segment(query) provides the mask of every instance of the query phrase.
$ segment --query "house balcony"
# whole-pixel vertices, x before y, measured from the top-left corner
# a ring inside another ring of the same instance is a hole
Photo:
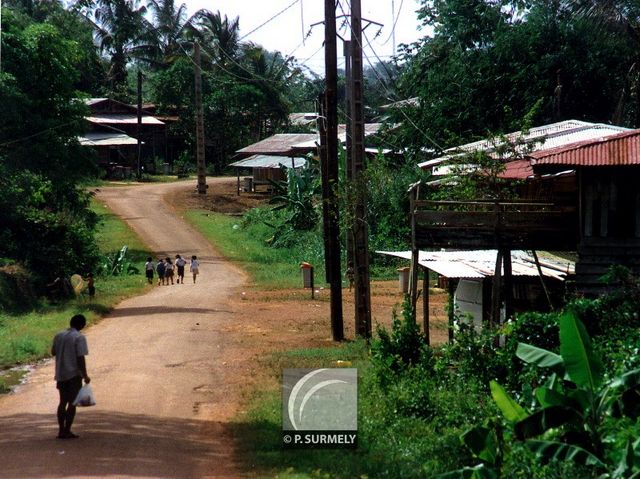
[[[579,238],[578,217],[575,207],[559,207],[551,203],[542,203],[514,200],[502,201],[412,201],[412,219],[415,247],[419,249],[429,249],[442,248],[468,250],[493,249],[512,249],[566,251],[575,251]]]

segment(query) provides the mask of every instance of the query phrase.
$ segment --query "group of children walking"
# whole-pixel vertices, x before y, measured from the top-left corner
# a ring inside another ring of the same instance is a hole
[[[177,254],[173,263],[170,257],[161,258],[154,264],[153,259],[149,256],[145,265],[145,271],[148,282],[152,285],[155,271],[158,277],[158,285],[174,285],[174,275],[177,279],[175,284],[183,284],[184,280],[185,268],[187,261]],[[193,277],[193,283],[196,283],[197,276],[199,273],[199,263],[196,256],[192,255],[190,263],[190,271]]]

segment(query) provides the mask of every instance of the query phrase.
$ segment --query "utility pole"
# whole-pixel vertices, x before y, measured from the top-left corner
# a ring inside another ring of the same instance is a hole
[[[356,185],[355,204],[355,217],[353,227],[355,284],[355,322],[356,332],[360,337],[371,338],[371,310],[369,262],[368,227],[366,216],[367,191],[363,176],[365,165],[363,84],[362,35],[362,17],[360,0],[351,0],[351,44],[352,48],[351,63],[351,83],[352,155],[354,184]]]
[[[142,129],[141,127],[142,123],[142,73],[140,69],[138,69],[137,78],[137,178],[140,179],[141,177],[141,167],[142,145],[141,135]]]
[[[346,140],[345,144],[346,164],[346,175],[347,184],[353,185],[354,173],[352,155],[352,148],[351,93],[352,84],[351,69],[351,41],[344,41],[345,73],[345,102],[346,124]],[[348,229],[346,233],[346,237],[347,263],[353,267],[354,257],[354,245],[353,241],[352,230]]]
[[[202,86],[201,63],[200,46],[198,42],[194,42],[195,70],[195,92],[196,114],[196,150],[197,172],[198,177],[197,182],[197,190],[199,194],[206,194],[207,189],[206,178],[205,157],[204,124],[204,118],[202,96]]]
[[[344,339],[343,324],[342,297],[342,279],[340,263],[339,218],[339,209],[335,190],[338,184],[338,151],[337,128],[337,50],[335,0],[325,0],[325,68],[326,82],[324,104],[324,115],[326,128],[325,159],[322,165],[324,169],[322,173],[323,185],[323,218],[325,241],[325,259],[326,279],[330,286],[330,302],[332,335],[335,342]]]
[[[396,54],[396,44],[395,27],[397,22],[396,21],[395,4],[395,0],[392,0],[391,4],[392,6],[392,34],[391,32],[392,38],[392,55],[395,56]],[[399,11],[398,14],[400,13]]]

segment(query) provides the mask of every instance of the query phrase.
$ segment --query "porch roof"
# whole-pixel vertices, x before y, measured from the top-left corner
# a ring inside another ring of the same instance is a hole
[[[419,251],[419,264],[448,278],[482,278],[494,275],[497,256],[497,250],[476,250],[472,251]],[[539,260],[542,272],[544,276],[563,281],[567,275],[575,273],[575,263],[546,252],[538,252]],[[539,276],[533,255],[529,252],[520,250],[512,250],[511,255],[513,276]],[[376,251],[375,253],[411,260],[411,251]]]

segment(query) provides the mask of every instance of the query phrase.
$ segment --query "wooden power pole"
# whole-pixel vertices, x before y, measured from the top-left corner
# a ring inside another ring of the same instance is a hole
[[[362,178],[365,166],[364,122],[363,83],[362,27],[361,0],[352,0],[351,5],[351,90],[350,95],[351,105],[352,137],[351,141],[354,182],[356,186],[356,192],[355,217],[353,227],[354,257],[355,285],[355,319],[356,333],[360,336],[366,338],[371,337],[371,308],[369,266],[368,226],[366,216],[366,206],[367,196],[366,185]]]
[[[351,41],[344,41],[345,73],[345,99],[346,127],[345,149],[346,163],[346,169],[345,176],[348,184],[353,185],[353,175],[354,171],[352,157],[352,137],[351,104],[351,85],[352,81],[351,76]],[[348,229],[346,233],[346,251],[347,263],[353,267],[354,257],[354,247],[353,242],[352,229]]]
[[[138,68],[137,79],[137,170],[136,175],[139,180],[141,177],[141,167],[142,145],[142,141],[141,137],[142,131],[141,124],[142,126],[142,71]]]
[[[195,70],[195,92],[196,114],[196,150],[197,172],[198,177],[197,182],[197,190],[199,194],[206,194],[207,189],[206,178],[205,155],[204,124],[204,117],[202,95],[202,84],[201,63],[200,46],[198,42],[194,42]]]
[[[324,104],[324,115],[326,128],[325,157],[322,162],[323,198],[323,218],[325,241],[325,256],[326,278],[330,286],[331,295],[330,302],[332,335],[334,340],[339,341],[344,338],[343,325],[342,296],[342,279],[340,259],[339,222],[339,208],[335,191],[338,184],[338,151],[337,128],[337,50],[335,0],[325,0],[325,68],[326,82]]]

